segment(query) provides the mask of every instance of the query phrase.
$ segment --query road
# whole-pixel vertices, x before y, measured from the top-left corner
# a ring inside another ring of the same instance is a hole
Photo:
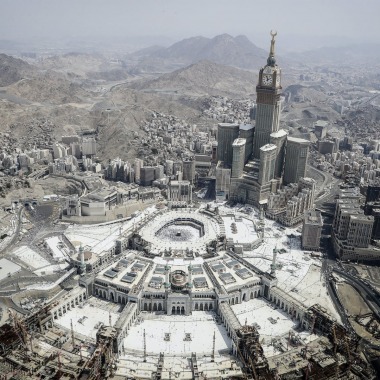
[[[380,318],[380,295],[372,286],[368,285],[358,278],[344,271],[334,267],[332,271],[338,274],[346,280],[350,285],[356,289],[370,308],[377,317]]]
[[[339,192],[339,187],[341,183],[340,179],[335,178],[329,173],[323,172],[309,165],[308,170],[308,175],[312,176],[312,178],[319,177],[323,177],[324,179],[323,183],[319,186],[317,186],[317,194],[323,193],[318,197],[317,197],[315,201],[316,209],[320,210],[324,214],[334,216],[336,194],[337,195]]]
[[[12,238],[5,248],[4,248],[0,251],[0,255],[1,255],[6,251],[7,251],[9,247],[14,245],[15,242],[19,235],[22,220],[22,216],[24,208],[24,206],[19,206],[19,209],[17,215],[17,225],[15,233],[14,233]]]
[[[328,265],[331,260],[324,259],[322,269],[325,274],[329,279],[327,282],[327,289],[334,305],[341,318],[343,324],[349,332],[356,333],[350,322],[345,309],[339,299],[334,281],[330,277],[330,273],[334,272],[345,279],[345,281],[358,291],[375,315],[380,316],[380,294],[374,289],[355,276],[338,268],[335,265],[329,266]],[[372,343],[370,340],[363,338],[368,346],[379,351],[380,346]]]

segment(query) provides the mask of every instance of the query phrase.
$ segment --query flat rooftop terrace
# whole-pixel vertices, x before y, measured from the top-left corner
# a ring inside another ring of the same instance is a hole
[[[0,281],[9,276],[7,275],[12,275],[17,272],[20,271],[21,267],[18,265],[6,259],[2,258],[1,260],[0,258]]]
[[[147,353],[150,355],[158,355],[162,352],[169,356],[178,356],[189,355],[191,352],[195,352],[199,355],[209,355],[212,353],[213,335],[215,331],[215,349],[216,353],[228,352],[231,348],[231,340],[228,336],[223,324],[216,323],[215,319],[216,315],[212,312],[202,311],[193,311],[191,316],[177,315],[167,316],[169,315],[140,312],[139,318],[140,322],[136,321],[135,325],[131,329],[128,335],[124,340],[125,352],[143,353],[143,335],[145,329]]]
[[[93,297],[92,297],[82,306],[77,306],[68,311],[62,316],[55,320],[54,323],[68,330],[71,330],[71,320],[73,324],[73,329],[78,338],[85,340],[95,341],[96,337],[96,333],[101,323],[109,326],[110,316],[112,327],[116,322],[120,313],[118,312],[120,305],[115,304]]]
[[[257,298],[237,304],[231,306],[239,321],[243,325],[248,324],[256,327],[260,335],[260,340],[263,346],[265,355],[270,357],[280,353],[272,343],[274,341],[280,342],[285,350],[287,348],[292,349],[292,346],[287,347],[287,338],[290,332],[296,334],[299,338],[301,345],[305,345],[318,338],[317,336],[306,331],[298,331],[298,322],[293,320],[282,310],[273,306],[273,305],[262,298]]]

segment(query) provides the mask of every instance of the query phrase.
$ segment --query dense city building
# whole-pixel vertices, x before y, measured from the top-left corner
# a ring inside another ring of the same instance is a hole
[[[373,234],[375,218],[371,215],[365,215],[362,206],[360,197],[352,197],[344,199],[337,199],[333,225],[333,234],[332,236],[334,248],[336,255],[343,260],[375,260],[380,258],[380,248],[371,244]]]
[[[256,88],[257,96],[254,133],[252,138],[253,128],[246,125],[228,124],[218,124],[218,160],[224,164],[218,164],[219,180],[217,174],[217,194],[221,194],[220,170],[222,166],[226,170],[231,167],[230,183],[223,182],[223,197],[217,197],[218,200],[226,199],[242,203],[248,203],[258,206],[262,206],[266,204],[271,193],[275,193],[283,184],[297,183],[299,179],[305,177],[310,142],[306,140],[294,137],[289,137],[286,131],[279,128],[281,109],[281,70],[276,63],[275,54],[275,35],[273,35],[267,64],[260,69],[258,84]]]
[[[299,178],[305,177],[306,172],[306,168],[308,156],[309,146],[310,142],[306,140],[298,138],[288,137],[286,147],[286,155],[284,171],[284,183],[286,184],[298,182]]]
[[[318,251],[320,248],[320,243],[321,235],[323,224],[322,216],[320,211],[310,210],[305,212],[302,230],[302,248],[308,250],[314,250]]]

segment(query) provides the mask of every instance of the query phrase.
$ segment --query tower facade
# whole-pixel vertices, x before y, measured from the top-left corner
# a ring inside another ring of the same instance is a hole
[[[286,154],[284,172],[284,184],[297,183],[301,177],[305,177],[306,173],[306,166],[308,157],[309,147],[309,141],[303,139],[292,137],[287,137]]]
[[[281,178],[282,176],[284,164],[285,156],[285,148],[286,144],[287,132],[282,129],[278,130],[280,131],[274,132],[270,135],[270,143],[276,145],[277,149],[276,157],[275,172],[275,178]]]
[[[310,210],[305,212],[303,225],[302,230],[302,248],[310,250],[319,250],[320,246],[321,232],[322,232],[323,224],[322,216],[320,211]]]
[[[272,144],[266,144],[260,148],[260,160],[259,179],[258,181],[260,185],[266,184],[274,178],[275,171],[276,155],[277,149],[276,145]]]
[[[187,180],[188,181],[192,184],[194,184],[195,176],[195,162],[193,158],[185,160],[183,160],[183,180]]]
[[[225,165],[232,165],[232,145],[233,141],[239,137],[239,125],[234,123],[218,123],[218,131],[217,140],[218,144],[217,153],[217,157],[218,161],[224,161]]]
[[[232,162],[231,177],[234,178],[238,178],[243,174],[243,170],[245,161],[245,151],[246,139],[242,138],[237,138],[239,139],[234,140],[233,145],[232,143],[233,153]]]
[[[272,36],[270,52],[267,61],[267,65],[261,68],[259,74],[259,80],[256,88],[257,96],[256,105],[257,103],[256,115],[255,134],[253,144],[253,158],[258,159],[260,158],[260,148],[265,145],[270,143],[270,134],[278,131],[281,107],[280,94],[281,88],[281,69],[277,66],[275,56],[275,37],[277,33],[271,33]]]
[[[250,124],[241,124],[239,130],[239,138],[243,138],[246,140],[245,153],[244,163],[246,163],[251,157],[253,149],[254,126]]]

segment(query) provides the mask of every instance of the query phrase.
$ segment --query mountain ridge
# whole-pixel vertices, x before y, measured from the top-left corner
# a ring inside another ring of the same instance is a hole
[[[143,91],[175,93],[179,95],[192,95],[196,96],[211,95],[219,95],[235,97],[246,96],[253,92],[257,81],[257,75],[251,72],[229,66],[218,64],[207,60],[203,60],[179,69],[162,75],[154,79],[146,79],[133,82],[130,84],[130,88]]]
[[[228,34],[223,34],[210,38],[201,36],[191,37],[177,42],[167,48],[163,48],[152,51],[145,54],[141,54],[142,51],[136,52],[129,57],[134,59],[141,58],[133,64],[142,71],[152,71],[158,68],[163,71],[167,71],[180,68],[204,60],[208,60],[215,63],[239,68],[247,70],[258,70],[266,61],[268,54],[265,50],[258,47],[254,44],[244,35],[239,35],[235,37]]]

